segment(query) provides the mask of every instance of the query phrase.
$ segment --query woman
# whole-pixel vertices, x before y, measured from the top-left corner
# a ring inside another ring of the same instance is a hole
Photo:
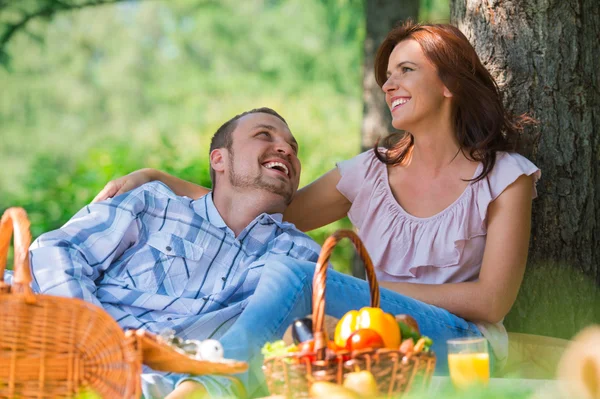
[[[508,352],[507,334],[501,323],[515,301],[525,269],[530,233],[531,201],[536,195],[534,184],[540,176],[540,170],[525,158],[510,151],[512,139],[516,137],[527,118],[511,118],[503,106],[498,87],[466,38],[457,28],[449,25],[425,25],[409,23],[391,30],[381,45],[376,56],[375,73],[391,112],[395,128],[410,133],[393,135],[386,140],[384,148],[375,148],[344,162],[298,192],[284,217],[302,230],[307,231],[330,223],[347,215],[357,228],[376,266],[380,285],[390,290],[382,293],[382,307],[393,313],[411,313],[434,340],[440,366],[445,369],[445,340],[457,336],[484,335],[488,338],[497,362],[502,364]],[[103,199],[155,179],[162,180],[179,194],[195,198],[205,194],[208,190],[157,171],[145,169],[109,183],[96,199]],[[342,303],[338,308],[327,313],[337,315],[346,309]],[[337,282],[351,281],[352,277],[335,275]],[[352,280],[353,291],[367,289]]]

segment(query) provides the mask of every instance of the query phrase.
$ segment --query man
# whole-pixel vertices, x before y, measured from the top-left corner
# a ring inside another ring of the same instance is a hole
[[[212,140],[210,151],[211,176],[214,189],[211,193],[196,200],[178,196],[160,183],[149,183],[123,195],[85,207],[60,229],[40,236],[31,247],[31,264],[35,289],[41,293],[81,298],[104,308],[124,328],[145,328],[156,333],[174,327],[178,336],[187,339],[221,338],[243,312],[258,283],[261,271],[267,261],[284,257],[315,262],[318,256],[319,246],[289,223],[282,222],[282,213],[290,202],[299,185],[300,163],[297,157],[297,144],[284,119],[272,109],[260,108],[236,116],[219,128]],[[144,397],[182,398],[192,393],[207,392],[213,396],[235,393],[225,377],[148,374],[143,377]],[[231,351],[239,358],[244,356],[244,349],[255,337],[232,337],[223,343],[226,350],[237,345],[241,352]]]

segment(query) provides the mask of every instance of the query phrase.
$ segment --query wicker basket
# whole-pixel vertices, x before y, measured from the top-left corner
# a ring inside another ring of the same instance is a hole
[[[142,330],[123,331],[113,318],[101,308],[79,299],[34,294],[30,288],[31,276],[28,253],[31,238],[27,216],[22,208],[10,208],[4,214],[0,222],[0,398],[72,398],[84,392],[93,392],[104,398],[137,398],[141,396],[140,378],[143,362],[156,370],[195,374],[232,374],[247,370],[247,363],[234,361],[215,362],[195,360],[178,352],[152,334]],[[14,281],[12,286],[5,283],[3,279],[8,250],[14,228]]]
[[[307,398],[310,385],[317,381],[326,381],[342,384],[346,373],[364,370],[370,371],[376,379],[379,391],[383,395],[390,396],[408,392],[412,388],[425,386],[429,381],[434,371],[436,358],[432,352],[423,352],[416,354],[404,354],[398,350],[386,349],[352,351],[338,351],[333,355],[326,356],[327,337],[324,331],[326,275],[328,262],[332,251],[339,241],[345,237],[351,240],[365,265],[371,296],[371,307],[380,307],[379,287],[375,275],[372,262],[360,239],[354,232],[347,230],[339,230],[325,241],[316,267],[313,282],[313,328],[315,353],[291,353],[284,356],[271,357],[264,360],[263,369],[269,390],[272,394],[298,398]]]

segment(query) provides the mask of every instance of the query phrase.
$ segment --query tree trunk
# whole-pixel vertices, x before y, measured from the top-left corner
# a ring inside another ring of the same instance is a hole
[[[391,116],[380,87],[376,83],[373,70],[375,55],[378,47],[390,30],[401,22],[409,18],[415,21],[418,19],[419,5],[419,0],[394,1],[390,0],[366,0],[366,34],[364,46],[363,79],[363,99],[364,103],[363,118],[361,133],[362,138],[361,145],[363,151],[372,147],[378,138],[386,136],[394,130],[391,124]]]
[[[384,137],[395,131],[391,124],[391,115],[380,87],[376,83],[374,72],[374,60],[378,47],[392,28],[407,19],[418,20],[419,6],[419,0],[406,0],[402,1],[386,0],[365,0],[366,12],[366,35],[364,45],[363,78],[363,119],[361,131],[361,152],[371,148],[379,138]],[[364,267],[359,259],[355,257],[352,264],[353,275],[358,277],[365,278]]]
[[[539,126],[526,130],[519,145],[519,152],[528,157],[542,170],[542,178],[537,186],[539,198],[533,202],[533,225],[527,273],[517,301],[506,321],[508,330],[569,338],[586,324],[600,322],[600,131],[600,76],[596,60],[600,52],[600,13],[596,0],[516,0],[500,2],[496,0],[451,0],[451,20],[471,41],[484,64],[496,79],[505,96],[505,104],[515,114],[526,112],[539,121]]]

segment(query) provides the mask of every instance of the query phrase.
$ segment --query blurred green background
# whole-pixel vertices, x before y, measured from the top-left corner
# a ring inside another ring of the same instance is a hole
[[[138,1],[58,13],[50,20],[39,18],[28,23],[28,32],[18,32],[5,48],[10,57],[0,69],[0,211],[10,206],[22,206],[29,212],[34,236],[59,227],[94,197],[107,181],[143,167],[154,167],[204,185],[209,185],[207,152],[211,136],[220,124],[234,115],[259,106],[273,107],[285,117],[299,142],[303,171],[301,185],[307,184],[343,160],[359,153],[362,112],[362,59],[365,30],[364,2],[360,0],[269,0],[179,1]],[[438,22],[448,21],[448,0],[421,0],[420,19]],[[345,220],[310,233],[320,244],[334,229],[351,225]],[[347,272],[351,248],[337,249],[333,265]],[[17,16],[3,9],[0,24],[9,22]]]

